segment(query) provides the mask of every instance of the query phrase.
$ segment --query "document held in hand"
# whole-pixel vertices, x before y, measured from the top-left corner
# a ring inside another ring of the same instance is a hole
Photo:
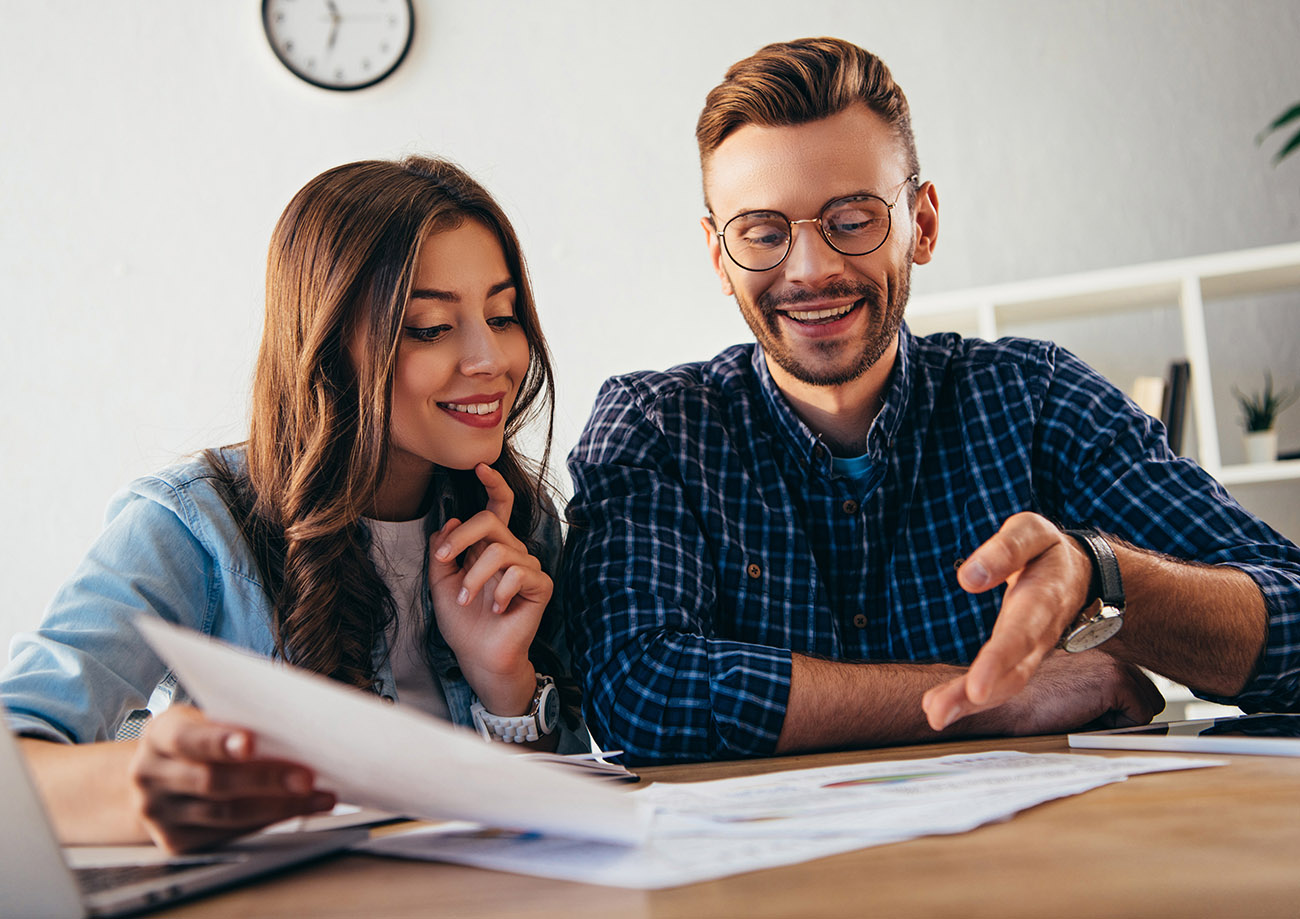
[[[641,843],[648,836],[649,808],[613,788],[569,773],[563,767],[530,761],[497,745],[485,744],[476,734],[418,712],[382,703],[378,698],[297,668],[273,662],[155,618],[140,617],[135,624],[152,648],[175,672],[184,687],[211,720],[252,730],[259,755],[295,761],[316,771],[318,787],[335,792],[339,800],[423,819],[457,819],[502,828],[629,845]]]

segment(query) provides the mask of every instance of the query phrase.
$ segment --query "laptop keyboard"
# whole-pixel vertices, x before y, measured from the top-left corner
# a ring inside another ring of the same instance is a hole
[[[141,882],[151,881],[230,861],[226,859],[215,858],[209,861],[195,861],[179,863],[90,867],[72,869],[83,894],[93,894]]]

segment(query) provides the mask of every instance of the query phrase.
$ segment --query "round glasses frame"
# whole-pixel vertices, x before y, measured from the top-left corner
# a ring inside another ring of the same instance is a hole
[[[757,273],[772,270],[783,264],[792,249],[794,238],[793,227],[798,224],[815,223],[822,238],[834,251],[847,256],[861,256],[876,251],[887,242],[892,231],[892,210],[903,190],[909,183],[918,183],[919,175],[913,174],[899,184],[892,203],[877,194],[865,194],[842,196],[830,200],[821,208],[817,217],[792,220],[779,211],[759,210],[742,212],[729,219],[720,230],[715,229],[715,233],[731,261],[744,270]],[[756,214],[769,214],[782,219],[787,226],[785,249],[778,261],[764,268],[752,268],[737,259],[728,246],[725,233],[728,227],[737,220]],[[840,247],[831,239],[824,222],[827,212],[843,202],[874,199],[884,204],[889,222],[885,233],[877,244],[862,251],[849,251]],[[716,221],[710,213],[709,218],[716,228]]]

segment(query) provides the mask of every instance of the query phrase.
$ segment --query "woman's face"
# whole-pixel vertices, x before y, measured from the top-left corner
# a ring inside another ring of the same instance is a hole
[[[393,384],[390,436],[390,475],[426,480],[433,464],[458,470],[496,461],[502,451],[505,422],[529,365],[530,347],[515,314],[516,287],[495,234],[478,221],[466,220],[461,226],[428,236],[420,247],[412,291],[405,310]]]

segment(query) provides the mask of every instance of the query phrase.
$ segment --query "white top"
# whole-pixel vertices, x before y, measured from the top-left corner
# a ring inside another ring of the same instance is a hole
[[[416,708],[445,720],[450,718],[449,709],[441,686],[434,676],[425,653],[427,627],[421,601],[423,568],[427,545],[423,519],[404,521],[383,521],[366,518],[365,522],[371,534],[371,558],[393,597],[397,614],[396,623],[389,629],[388,640],[393,676],[399,703]]]

